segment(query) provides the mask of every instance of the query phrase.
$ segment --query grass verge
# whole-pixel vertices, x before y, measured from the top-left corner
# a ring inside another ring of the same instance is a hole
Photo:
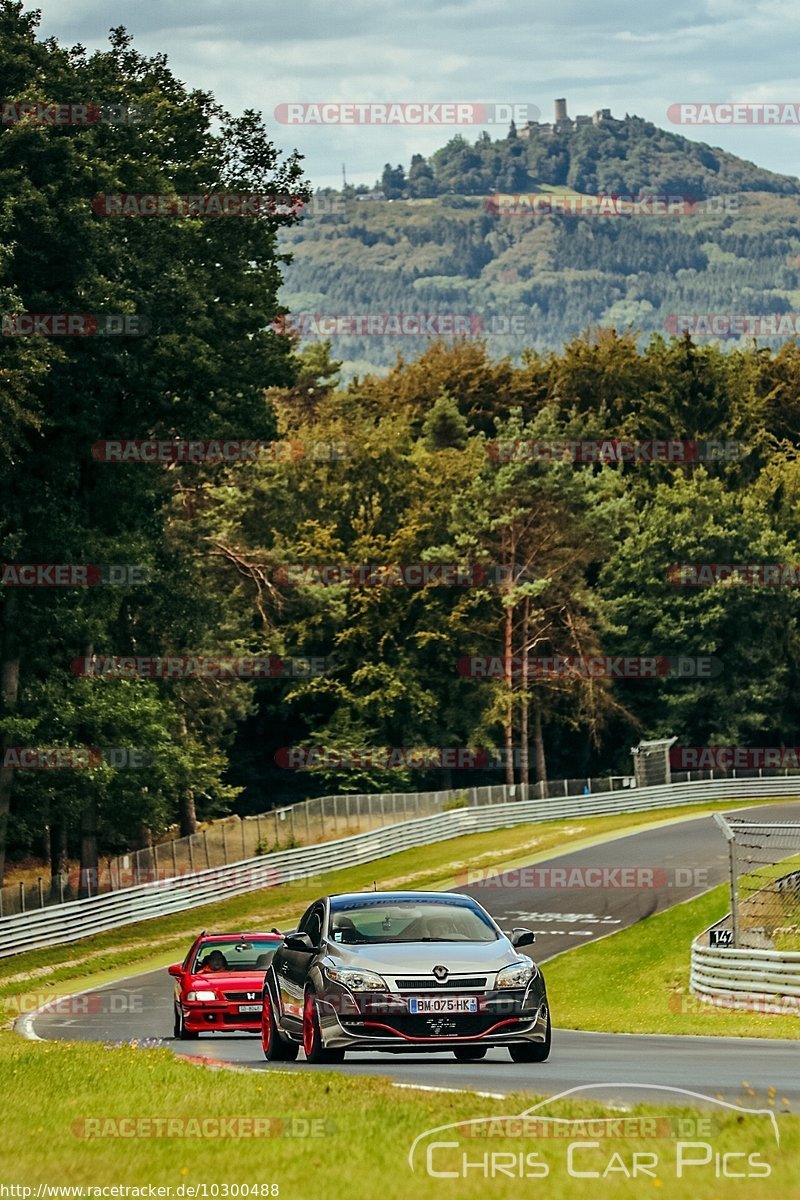
[[[725,884],[697,898],[654,915],[634,925],[595,942],[577,947],[551,961],[544,969],[556,1024],[560,1027],[605,1032],[650,1033],[789,1038],[800,1038],[800,1017],[792,1015],[729,1011],[704,1003],[689,993],[690,946],[693,938],[728,911],[728,889]]]
[[[723,1154],[754,1154],[770,1175],[736,1180],[735,1194],[746,1200],[773,1200],[776,1195],[796,1195],[796,1166],[800,1152],[800,1116],[778,1115],[779,1147],[770,1118],[720,1108],[702,1115],[686,1107],[635,1106],[625,1116],[659,1115],[660,1123],[636,1128],[637,1136],[605,1136],[571,1125],[570,1136],[540,1136],[552,1124],[523,1128],[483,1124],[481,1139],[448,1129],[424,1140],[417,1148],[413,1173],[407,1160],[413,1141],[426,1132],[456,1122],[516,1115],[531,1108],[533,1097],[510,1094],[502,1100],[465,1093],[441,1093],[397,1088],[385,1079],[309,1070],[292,1076],[274,1071],[244,1073],[203,1070],[165,1050],[56,1043],[37,1045],[0,1033],[0,1075],[8,1081],[8,1103],[0,1129],[3,1182],[35,1190],[37,1185],[100,1187],[169,1187],[172,1198],[190,1195],[186,1188],[206,1186],[205,1196],[278,1195],[284,1200],[342,1200],[355,1194],[398,1200],[434,1195],[442,1200],[477,1200],[486,1196],[517,1197],[543,1185],[549,1200],[584,1200],[588,1178],[569,1174],[569,1145],[575,1143],[572,1171],[597,1172],[588,1185],[603,1200],[662,1194],[673,1200],[712,1200],[728,1193],[729,1181],[719,1174]],[[541,1113],[573,1120],[609,1117],[601,1103],[583,1100],[548,1104]],[[270,1136],[241,1136],[256,1125],[227,1126],[227,1136],[214,1136],[220,1126],[202,1122],[259,1117]],[[163,1137],[169,1128],[115,1123],[155,1118],[192,1122],[180,1136]],[[426,1168],[426,1152],[433,1141],[457,1143],[431,1152],[431,1169],[456,1177],[432,1177]],[[630,1178],[636,1152],[647,1155],[648,1174]],[[705,1161],[676,1177],[680,1154]],[[754,1170],[744,1157],[731,1160],[730,1171]]]

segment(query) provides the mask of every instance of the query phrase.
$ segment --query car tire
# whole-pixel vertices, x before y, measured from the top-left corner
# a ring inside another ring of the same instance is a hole
[[[199,1033],[194,1031],[190,1031],[186,1029],[183,1013],[179,1005],[174,1004],[174,1017],[173,1032],[175,1040],[194,1040],[199,1037]]]
[[[345,1053],[343,1049],[326,1048],[323,1044],[315,993],[310,989],[306,989],[303,1010],[303,1047],[307,1062],[312,1064],[323,1063],[341,1063],[344,1059]]]
[[[551,1051],[551,1028],[550,1015],[548,1010],[546,1033],[544,1042],[525,1042],[509,1045],[509,1052],[513,1062],[543,1062],[547,1060]]]
[[[299,1046],[295,1043],[285,1041],[278,1031],[271,999],[267,990],[265,989],[262,1000],[261,1042],[265,1058],[269,1061],[282,1061],[286,1062],[296,1060],[299,1052]]]
[[[454,1048],[454,1055],[457,1061],[464,1062],[477,1061],[485,1058],[487,1051],[487,1047],[479,1047],[466,1046]]]

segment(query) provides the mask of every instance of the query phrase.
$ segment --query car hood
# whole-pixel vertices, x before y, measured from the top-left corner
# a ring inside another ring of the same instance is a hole
[[[329,942],[329,955],[343,966],[356,966],[392,975],[409,972],[430,974],[437,965],[445,966],[451,974],[461,974],[478,971],[492,972],[519,960],[523,955],[513,947],[507,938],[491,942],[418,942],[402,944],[375,944],[364,946],[354,946]]]
[[[255,990],[260,993],[263,986],[265,970],[238,972],[198,973],[187,977],[187,987],[194,990],[207,988],[217,990]]]

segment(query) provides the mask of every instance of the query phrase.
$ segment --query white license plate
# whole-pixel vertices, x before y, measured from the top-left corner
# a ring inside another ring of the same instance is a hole
[[[261,1004],[246,1004],[244,1005],[239,1005],[237,1010],[241,1013],[256,1013],[261,1011]]]
[[[425,1014],[474,1013],[478,1012],[478,999],[474,997],[411,997],[408,1001],[410,1013]]]

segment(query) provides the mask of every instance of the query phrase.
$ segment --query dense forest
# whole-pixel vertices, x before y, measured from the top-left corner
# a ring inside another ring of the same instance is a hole
[[[699,218],[692,236],[670,224],[549,224],[500,230],[476,207],[362,204],[343,244],[336,216],[314,218],[315,239],[292,215],[240,220],[104,218],[90,202],[101,193],[255,192],[309,196],[297,158],[280,159],[257,115],[230,116],[205,94],[187,92],[160,58],[142,58],[119,29],[106,53],[90,55],[36,40],[35,20],[0,0],[8,95],[67,103],[86,95],[151,105],[157,116],[146,128],[9,126],[0,132],[0,179],[9,198],[0,210],[0,291],[4,313],[122,313],[148,317],[150,334],[124,337],[3,337],[0,341],[0,677],[0,860],[41,852],[44,828],[54,869],[68,856],[123,850],[177,822],[186,833],[214,814],[257,811],[314,794],[464,784],[465,772],[397,767],[287,769],[286,748],[456,747],[512,750],[507,771],[470,772],[469,783],[629,771],[629,747],[644,736],[676,735],[683,743],[797,744],[800,649],[797,587],[675,586],[674,563],[800,563],[800,349],[695,345],[691,340],[600,329],[545,350],[532,335],[518,358],[498,356],[489,338],[435,340],[380,374],[346,375],[337,344],[306,344],[274,324],[286,242],[298,256],[288,273],[326,283],[347,307],[461,302],[448,283],[519,269],[520,281],[495,284],[544,320],[564,299],[560,270],[575,287],[557,319],[577,320],[582,302],[614,308],[608,279],[638,255],[635,289],[655,308],[663,271],[684,303],[695,302],[690,280],[713,280],[713,298],[729,310],[744,299],[735,266],[756,246],[748,308],[766,302],[764,265],[793,249],[794,198],[775,194],[772,230],[755,213]],[[525,662],[529,656],[711,656],[720,668],[708,678],[664,674],[644,679],[506,672],[476,679],[459,667],[473,656]],[[502,443],[613,439],[735,443],[733,456],[626,462],[498,454]],[[75,662],[120,657],[266,657],[310,668],[277,670],[266,679],[76,673]],[[102,461],[95,448],[107,439],[178,441],[246,438],[290,448],[246,461]],[[24,770],[14,763],[18,747],[137,747],[146,766],[125,770],[104,759],[79,770]],[[18,587],[19,564],[99,564],[94,586]],[[431,578],[402,585],[324,576],[323,568],[429,564]],[[470,565],[469,587],[436,579],[436,564]],[[142,568],[114,586],[104,582],[114,564]],[[781,267],[788,304],[795,269]]]

